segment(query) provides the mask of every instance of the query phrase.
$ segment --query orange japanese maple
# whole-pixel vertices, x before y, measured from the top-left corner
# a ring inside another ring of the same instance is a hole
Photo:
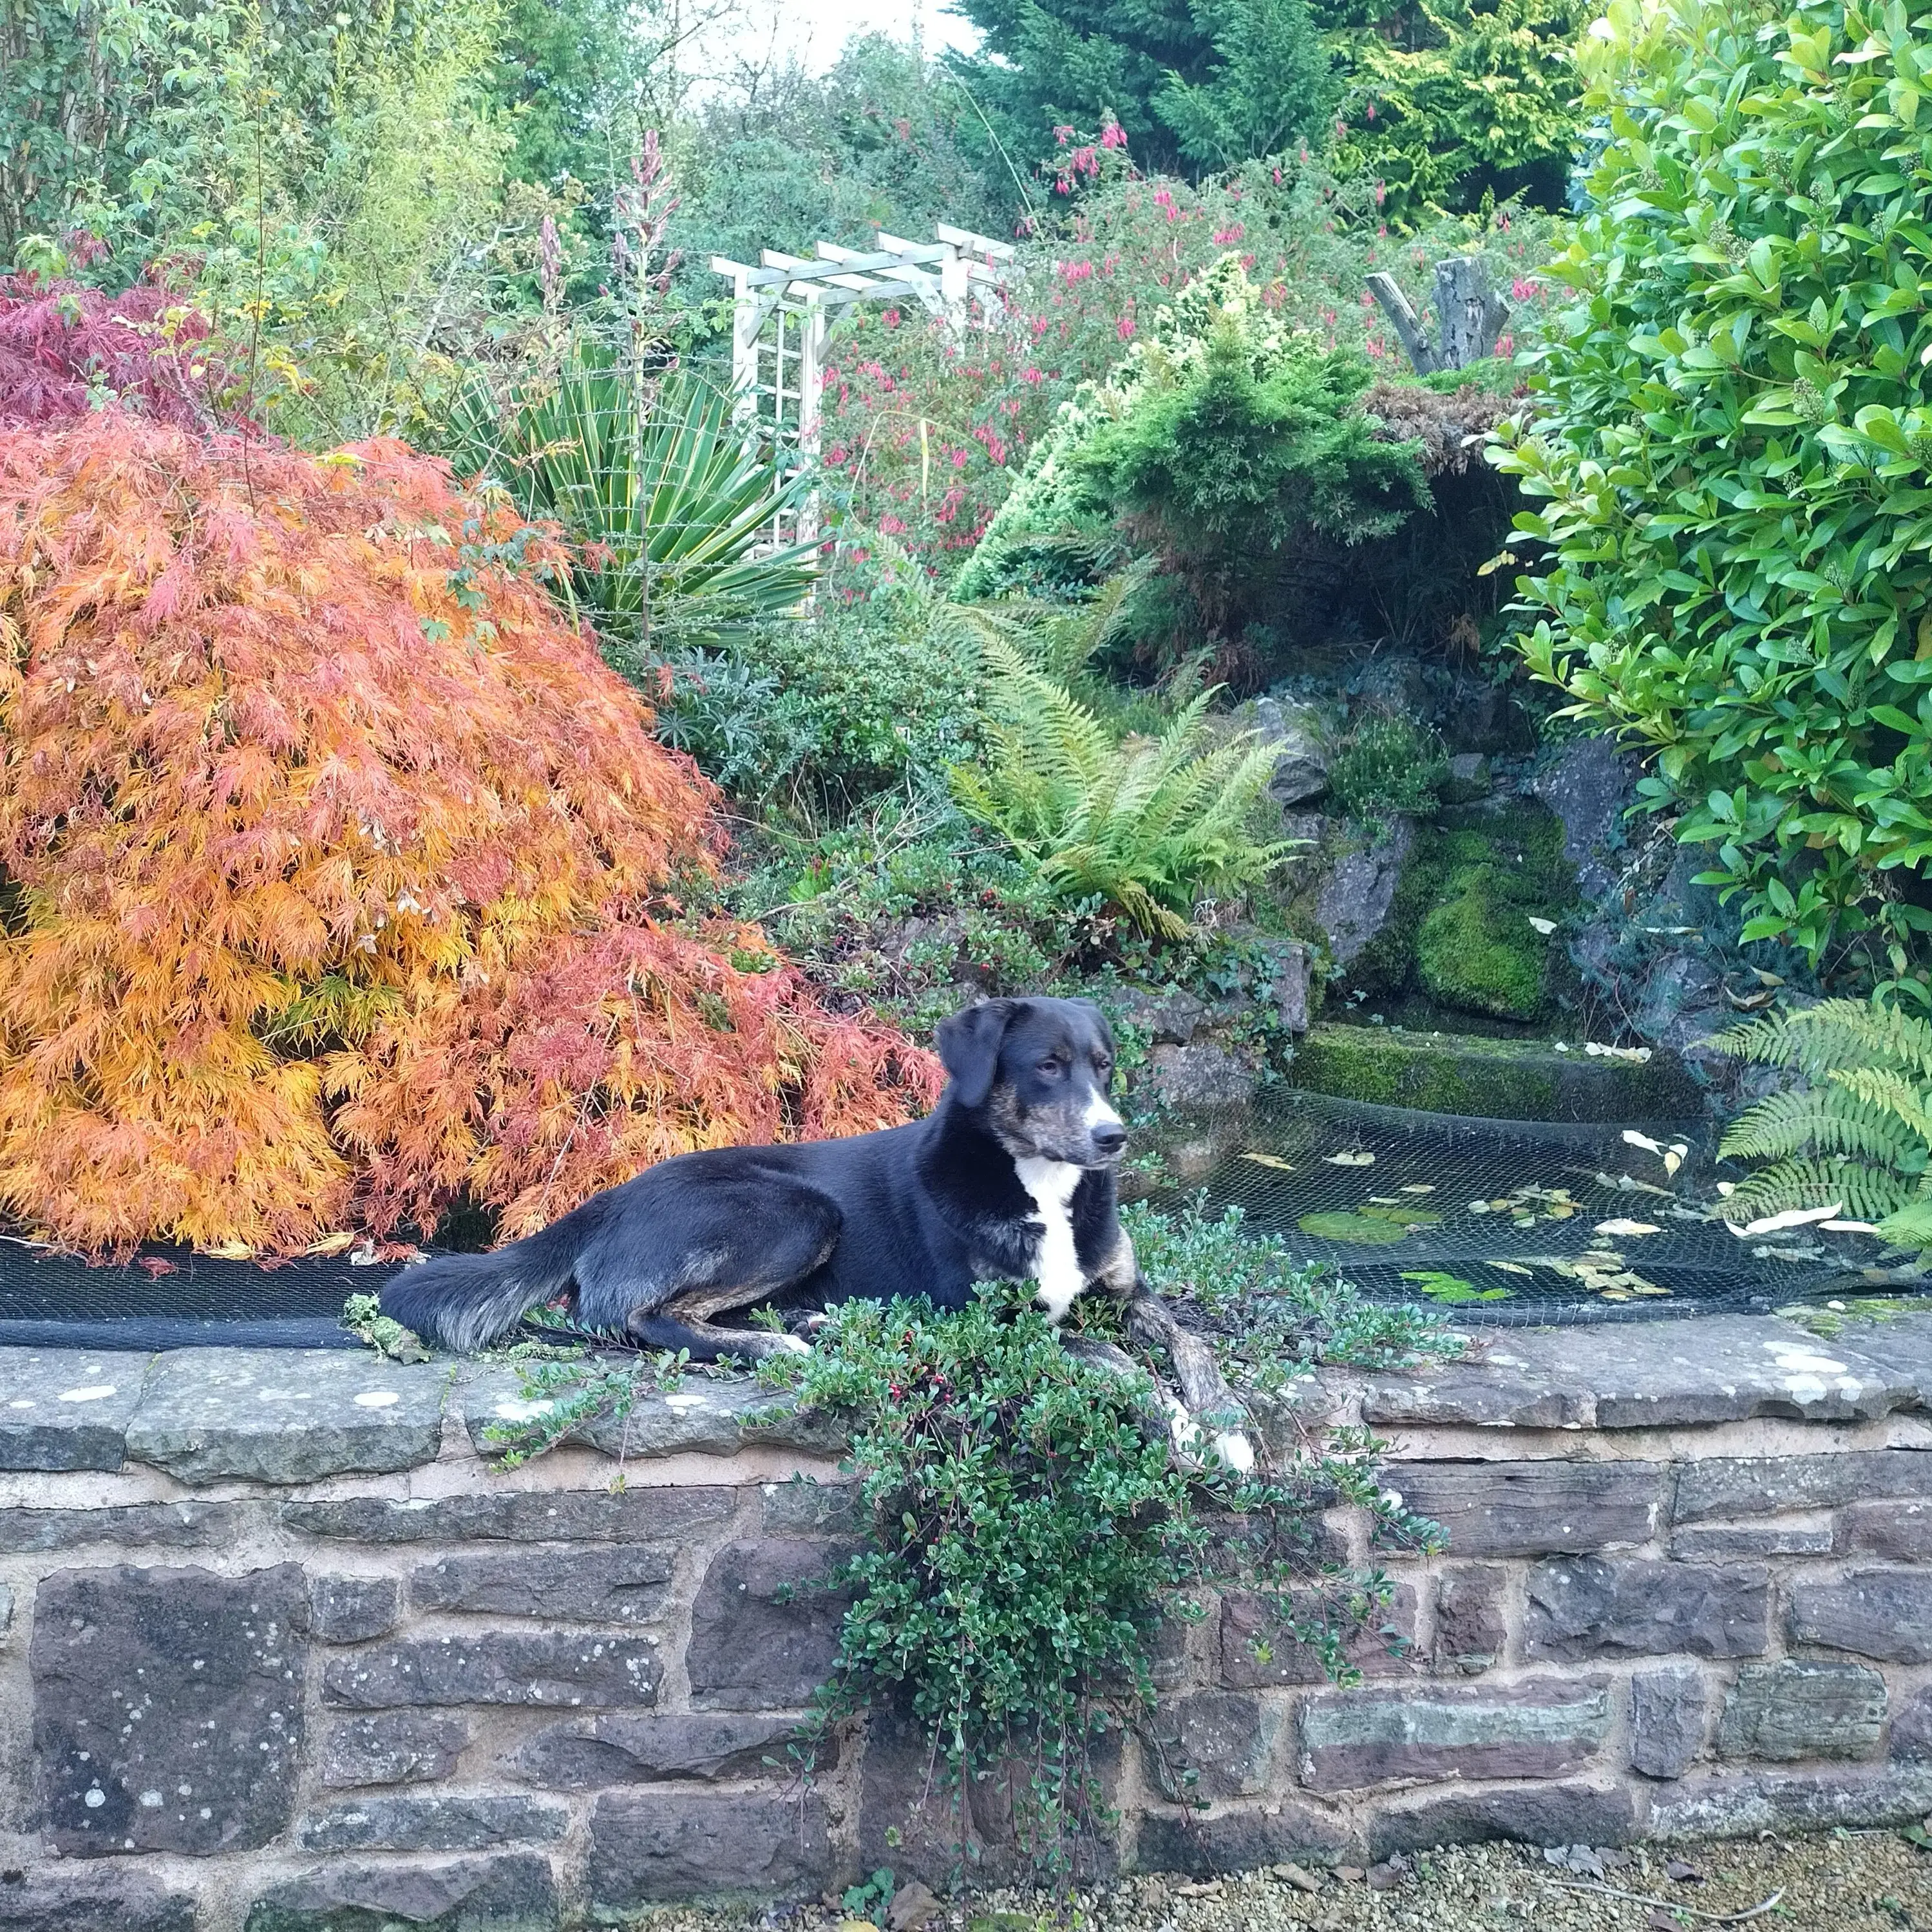
[[[650,734],[647,710],[560,613],[538,579],[562,554],[506,511],[466,500],[438,466],[388,442],[325,458],[185,433],[112,410],[69,426],[0,430],[0,856],[8,901],[0,949],[0,1204],[34,1228],[93,1250],[161,1237],[288,1252],[338,1230],[426,1228],[464,1197],[496,1210],[506,1233],[524,1233],[658,1158],[701,1145],[866,1130],[897,1120],[935,1090],[934,1064],[876,1020],[833,1015],[754,929],[680,930],[663,895],[716,862],[712,788]]]

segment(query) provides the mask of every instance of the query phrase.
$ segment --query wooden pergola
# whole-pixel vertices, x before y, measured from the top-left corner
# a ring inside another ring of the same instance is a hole
[[[737,416],[748,436],[775,449],[793,448],[803,459],[814,460],[819,452],[824,351],[832,312],[860,302],[914,301],[962,334],[976,309],[983,323],[1004,315],[1004,294],[1015,252],[1012,244],[943,224],[934,224],[933,241],[922,244],[879,231],[875,248],[864,251],[820,240],[808,258],[765,249],[756,268],[720,256],[711,258],[712,272],[731,279],[734,290],[733,377]],[[798,513],[797,538],[808,538],[818,532],[818,496],[814,490]]]

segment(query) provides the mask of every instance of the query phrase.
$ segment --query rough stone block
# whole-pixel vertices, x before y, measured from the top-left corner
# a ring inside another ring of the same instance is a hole
[[[1787,1632],[1791,1642],[1821,1646],[1882,1661],[1916,1664],[1932,1661],[1932,1580],[1924,1570],[1870,1569],[1850,1573],[1835,1582],[1794,1581],[1790,1586]]]
[[[259,1512],[250,1504],[183,1500],[178,1502],[105,1506],[99,1508],[0,1508],[0,1553],[38,1553],[97,1546],[118,1552],[142,1547],[194,1548],[232,1547]]]
[[[12,1870],[0,1875],[0,1932],[196,1932],[196,1914],[194,1898],[134,1870],[94,1868],[82,1872]]]
[[[324,1737],[320,1762],[320,1781],[326,1789],[434,1782],[449,1775],[470,1739],[467,1718],[398,1709],[332,1723]]]
[[[1796,1324],[1766,1317],[1718,1315],[1701,1317],[1693,1328],[1676,1320],[1552,1330],[1510,1336],[1508,1353],[1564,1384],[1580,1382],[1592,1392],[1591,1412],[1581,1420],[1602,1429],[1710,1424],[1765,1415],[1834,1421],[1877,1418],[1916,1401],[1914,1376],[1838,1343],[1823,1343]]]
[[[1898,1760],[1917,1762],[1932,1761],[1932,1686],[1922,1687],[1900,1706],[1892,1720],[1890,1743],[1892,1755]]]
[[[1268,1787],[1269,1768],[1286,1715],[1280,1706],[1250,1693],[1211,1690],[1165,1700],[1154,1720],[1154,1736],[1160,1748],[1162,1781],[1176,1797],[1214,1800],[1251,1796]]]
[[[1350,1690],[1312,1694],[1302,1704],[1299,1772],[1303,1784],[1321,1792],[1356,1790],[1404,1780],[1552,1778],[1578,1770],[1596,1755],[1611,1726],[1611,1699],[1606,1683],[1545,1679],[1506,1686],[1458,1690],[1410,1686],[1394,1690]]]
[[[1222,1684],[1232,1688],[1324,1684],[1330,1681],[1316,1653],[1289,1636],[1263,1598],[1232,1591],[1222,1598],[1219,1631],[1220,1676]],[[1345,1646],[1348,1660],[1368,1677],[1411,1674],[1418,1668],[1413,1647],[1417,1622],[1417,1598],[1412,1584],[1397,1584],[1393,1600],[1372,1628],[1361,1632]]]
[[[1711,1658],[1762,1654],[1768,1646],[1769,1574],[1761,1565],[1708,1566],[1641,1560],[1612,1562],[1597,1557],[1547,1561],[1530,1570],[1525,1654],[1532,1658],[1570,1659],[1677,1653]]]
[[[1585,1553],[1648,1540],[1653,1535],[1662,1493],[1662,1470],[1654,1462],[1550,1462],[1402,1463],[1390,1466],[1386,1478],[1411,1510],[1439,1522],[1448,1532],[1452,1553],[1468,1558]]]
[[[561,1918],[555,1882],[548,1860],[536,1854],[460,1859],[435,1865],[418,1861],[332,1866],[275,1884],[257,1898],[248,1912],[244,1932],[386,1932],[392,1926],[407,1932],[557,1932]]]
[[[1252,1870],[1288,1861],[1309,1866],[1330,1866],[1365,1856],[1360,1842],[1343,1820],[1313,1805],[1289,1799],[1277,1804],[1204,1816],[1190,1810],[1150,1808],[1138,1825],[1133,1863],[1138,1871],[1181,1874],[1198,1878]]]
[[[683,1454],[730,1456],[748,1447],[773,1446],[809,1454],[836,1454],[844,1445],[843,1430],[834,1418],[824,1413],[800,1414],[790,1395],[761,1386],[749,1378],[718,1378],[692,1375],[670,1393],[647,1392],[622,1418],[599,1418],[572,1432],[570,1438],[630,1461]],[[481,1455],[498,1455],[514,1445],[511,1438],[491,1432],[542,1414],[548,1402],[524,1396],[519,1378],[488,1371],[474,1377],[464,1392],[464,1418],[472,1444]]]
[[[863,1508],[858,1485],[844,1482],[819,1482],[802,1476],[760,1485],[759,1517],[761,1532],[771,1535],[826,1535],[855,1538],[864,1532]]]
[[[316,1852],[385,1850],[439,1852],[491,1850],[508,1844],[554,1842],[566,1835],[569,1816],[565,1807],[521,1795],[488,1796],[465,1792],[370,1798],[315,1814],[304,1820],[298,1834],[304,1849]]]
[[[617,1912],[652,1904],[711,1900],[792,1900],[815,1895],[831,1882],[836,1864],[822,1801],[776,1794],[752,1796],[694,1792],[614,1792],[599,1799],[592,1818],[592,1850],[585,1889],[593,1913]]]
[[[1720,1756],[1790,1762],[1813,1758],[1860,1759],[1877,1756],[1888,1713],[1886,1680],[1877,1672],[1858,1665],[1789,1659],[1772,1664],[1745,1666],[1726,1696],[1716,1742]]]
[[[46,1351],[0,1348],[0,1469],[28,1471],[115,1470],[125,1460],[125,1436],[152,1356],[131,1352]]]
[[[1383,1375],[1365,1384],[1362,1398],[1362,1419],[1379,1429],[1445,1424],[1480,1426],[1550,1429],[1581,1426],[1589,1407],[1588,1392],[1580,1385],[1564,1384],[1540,1370],[1516,1370],[1484,1364],[1432,1364],[1397,1374]]]
[[[1837,1548],[1842,1552],[1905,1563],[1932,1563],[1932,1502],[1900,1502],[1860,1504],[1846,1510],[1840,1516]]]
[[[1896,1499],[1932,1500],[1932,1450],[1882,1450],[1814,1455],[1700,1459],[1682,1465],[1676,1489],[1673,1517],[1682,1522],[1834,1508],[1858,1502]]]
[[[307,1592],[299,1567],[288,1564],[233,1578],[195,1568],[58,1570],[39,1585],[30,1658],[34,1695],[34,1740],[42,1802],[56,1845],[64,1852],[92,1857],[131,1850],[202,1855],[260,1847],[285,1827],[291,1813],[302,1736]]]
[[[830,1675],[849,1595],[824,1587],[834,1570],[852,1553],[849,1545],[800,1539],[729,1544],[713,1556],[694,1602],[686,1664],[694,1701],[704,1708],[756,1709],[804,1705]]]
[[[413,1570],[410,1580],[410,1600],[416,1608],[618,1625],[642,1624],[654,1620],[663,1611],[674,1568],[674,1554],[662,1547],[642,1546],[544,1550],[487,1550],[451,1554]]]
[[[159,1358],[127,1429],[127,1454],[194,1484],[241,1478],[279,1484],[306,1483],[345,1472],[392,1472],[433,1462],[440,1450],[442,1408],[450,1371],[445,1365],[402,1366],[358,1350],[183,1349]]]
[[[1671,1558],[1678,1562],[1721,1563],[1776,1556],[1829,1555],[1834,1546],[1834,1532],[1829,1521],[1795,1522],[1774,1520],[1756,1523],[1683,1526],[1673,1531],[1670,1545]]]
[[[413,1638],[376,1649],[330,1659],[323,1670],[323,1702],[339,1708],[369,1709],[476,1704],[599,1708],[654,1704],[663,1666],[657,1648],[648,1640],[550,1632],[487,1633],[458,1636]]]
[[[1651,1835],[1666,1840],[1750,1836],[1762,1832],[1844,1827],[1858,1828],[1917,1820],[1932,1810],[1932,1765],[1892,1765],[1864,1768],[1838,1767],[1807,1771],[1728,1773],[1684,1780],[1652,1797],[1650,1822]]]
[[[1493,1666],[1502,1656],[1508,1638],[1505,1604],[1508,1574],[1500,1565],[1465,1564],[1447,1566],[1437,1577],[1432,1660],[1438,1668],[1475,1676]]]
[[[1630,1761],[1634,1768],[1653,1780],[1678,1778],[1701,1752],[1707,1724],[1707,1688],[1703,1673],[1693,1666],[1670,1666],[1636,1672],[1630,1682]]]
[[[1413,1802],[1378,1808],[1368,1824],[1369,1851],[1376,1859],[1453,1844],[1508,1840],[1542,1845],[1582,1844],[1596,1846],[1622,1844],[1640,1835],[1640,1822],[1635,1798],[1628,1790],[1558,1783],[1456,1792]]]
[[[310,1632],[327,1642],[346,1642],[369,1640],[388,1634],[395,1626],[400,1610],[400,1589],[395,1578],[320,1576],[310,1580]]]
[[[789,1775],[794,1761],[790,1753],[799,1735],[799,1720],[783,1716],[721,1712],[692,1715],[616,1714],[557,1724],[536,1732],[516,1751],[509,1767],[518,1778],[546,1790],[593,1789],[628,1783],[750,1779]]]
[[[736,1508],[739,1492],[731,1487],[638,1487],[613,1495],[606,1490],[497,1492],[403,1500],[366,1496],[284,1504],[279,1514],[286,1527],[305,1536],[379,1544],[482,1540],[518,1542],[622,1543],[674,1540],[728,1518]]]

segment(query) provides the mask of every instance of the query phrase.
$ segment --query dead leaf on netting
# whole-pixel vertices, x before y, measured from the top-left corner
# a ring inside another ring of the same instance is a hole
[[[1654,1234],[1662,1232],[1657,1225],[1628,1219],[1618,1218],[1596,1223],[1594,1231],[1597,1234],[1618,1237],[1634,1237]]]
[[[1292,1172],[1295,1171],[1292,1164],[1274,1154],[1257,1150],[1247,1150],[1240,1156],[1246,1160],[1280,1172]]]
[[[1514,1262],[1502,1260],[1491,1259],[1484,1263],[1486,1266],[1514,1274],[1526,1277],[1533,1277],[1533,1271],[1531,1268]]]
[[[1372,1151],[1358,1149],[1342,1151],[1323,1157],[1327,1163],[1346,1167],[1365,1167],[1373,1165],[1376,1157]]]
[[[1752,1220],[1744,1226],[1743,1234],[1747,1237],[1760,1237],[1841,1217],[1845,1211],[1842,1201],[1825,1208],[1792,1209]]]
[[[254,1246],[238,1240],[218,1244],[199,1246],[196,1252],[212,1258],[234,1261],[244,1261],[255,1258],[256,1251]]]
[[[1433,1184],[1408,1184],[1403,1186],[1400,1191],[1404,1193],[1420,1196],[1430,1194],[1436,1190]]]
[[[1556,922],[1533,915],[1526,915],[1528,923],[1538,934],[1546,937],[1554,934],[1557,928]]]
[[[1621,1192],[1637,1191],[1667,1200],[1675,1199],[1670,1190],[1637,1179],[1627,1174],[1613,1174],[1598,1170],[1594,1176],[1598,1184]]]
[[[309,1256],[321,1257],[332,1256],[342,1254],[354,1244],[358,1237],[352,1232],[337,1231],[324,1235],[308,1244],[304,1252]]]

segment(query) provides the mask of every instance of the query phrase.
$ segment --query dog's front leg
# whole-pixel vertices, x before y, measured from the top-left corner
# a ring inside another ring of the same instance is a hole
[[[1204,1414],[1222,1424],[1243,1414],[1241,1406],[1222,1376],[1210,1344],[1181,1325],[1171,1305],[1157,1294],[1138,1267],[1130,1238],[1122,1232],[1118,1246],[1094,1285],[1121,1304],[1129,1338],[1144,1348],[1156,1348],[1166,1352],[1180,1392],[1178,1401],[1162,1390],[1170,1414],[1170,1432],[1177,1450],[1184,1455],[1196,1455],[1202,1432],[1194,1417]],[[1252,1445],[1240,1428],[1222,1426],[1214,1438],[1214,1448],[1230,1468],[1244,1476],[1256,1465]]]

